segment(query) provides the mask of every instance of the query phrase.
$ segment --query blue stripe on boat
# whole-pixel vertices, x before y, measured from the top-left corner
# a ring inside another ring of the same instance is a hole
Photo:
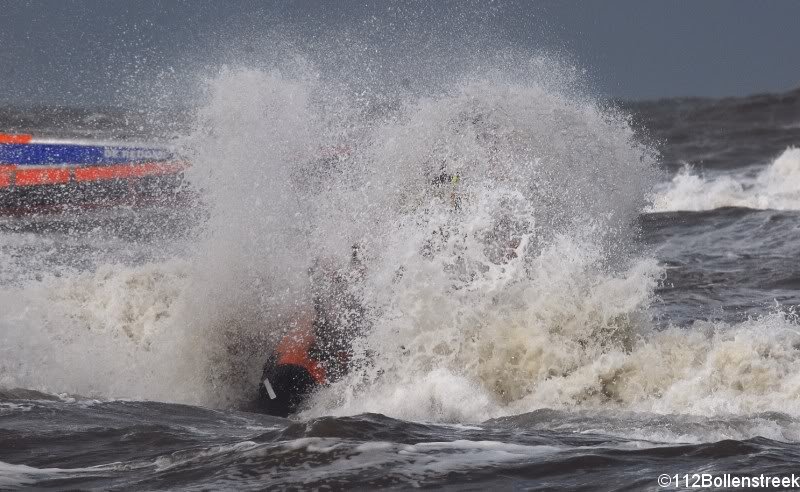
[[[175,156],[168,150],[157,148],[112,146],[97,146],[62,144],[0,144],[0,164],[35,165],[71,164],[75,165],[92,164],[117,164],[171,160]]]

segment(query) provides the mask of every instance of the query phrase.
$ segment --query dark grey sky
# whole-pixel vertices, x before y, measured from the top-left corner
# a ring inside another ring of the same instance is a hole
[[[463,39],[483,35],[522,51],[548,50],[571,58],[587,69],[594,89],[603,94],[626,98],[650,98],[676,96],[722,96],[784,90],[800,86],[800,2],[775,0],[767,2],[726,0],[652,2],[637,0],[571,2],[528,2],[517,0],[502,2],[378,2],[345,0],[337,2],[285,1],[146,1],[34,1],[0,0],[0,104],[38,103],[111,104],[147,96],[146,84],[178,85],[236,57],[248,54],[247,42],[262,31],[281,29],[295,32],[294,44],[302,44],[303,36],[317,40],[321,32],[347,32],[377,44],[405,46],[398,38],[412,38],[426,50],[436,50],[442,39]],[[238,52],[227,48],[238,43]]]

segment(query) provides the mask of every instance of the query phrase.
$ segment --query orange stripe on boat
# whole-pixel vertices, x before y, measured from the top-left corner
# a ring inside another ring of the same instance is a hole
[[[11,180],[12,174],[16,168],[16,166],[0,165],[0,188],[8,187],[11,186]]]
[[[69,169],[61,168],[47,168],[43,169],[26,169],[22,170],[18,169],[15,174],[15,186],[21,186],[45,185],[52,184],[67,184],[70,180],[70,174]]]
[[[173,174],[179,173],[187,168],[187,164],[179,162],[173,162],[171,163],[151,163],[124,165],[100,166],[83,167],[75,169],[75,180],[79,182],[96,181],[119,179],[139,178],[150,176]]]
[[[32,139],[32,135],[28,134],[12,134],[0,133],[0,144],[26,144],[30,143]]]

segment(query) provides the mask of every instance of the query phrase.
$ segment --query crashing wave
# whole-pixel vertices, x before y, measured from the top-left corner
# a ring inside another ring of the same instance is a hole
[[[704,211],[727,207],[737,207],[755,209],[800,210],[800,148],[790,147],[765,168],[753,176],[747,173],[704,176],[696,174],[690,166],[685,166],[671,181],[666,187],[654,196],[653,203],[645,212]]]

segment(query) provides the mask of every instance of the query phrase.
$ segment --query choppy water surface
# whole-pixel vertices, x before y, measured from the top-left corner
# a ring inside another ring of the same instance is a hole
[[[474,74],[430,91],[394,93],[390,101],[367,101],[295,68],[282,72],[227,68],[207,81],[207,98],[175,140],[194,163],[188,177],[199,199],[167,207],[154,204],[0,218],[0,488],[338,488],[409,487],[572,489],[654,489],[660,473],[790,474],[800,452],[800,328],[794,314],[800,281],[796,258],[800,229],[800,108],[800,93],[721,100],[668,100],[613,108],[571,88],[569,75],[538,59],[519,76]],[[264,358],[292,312],[309,302],[308,267],[318,261],[345,266],[354,244],[358,244],[363,268],[352,286],[369,318],[354,346],[356,364],[347,377],[316,393],[302,413],[288,420],[248,412]],[[430,185],[441,173],[460,176],[453,189]]]

